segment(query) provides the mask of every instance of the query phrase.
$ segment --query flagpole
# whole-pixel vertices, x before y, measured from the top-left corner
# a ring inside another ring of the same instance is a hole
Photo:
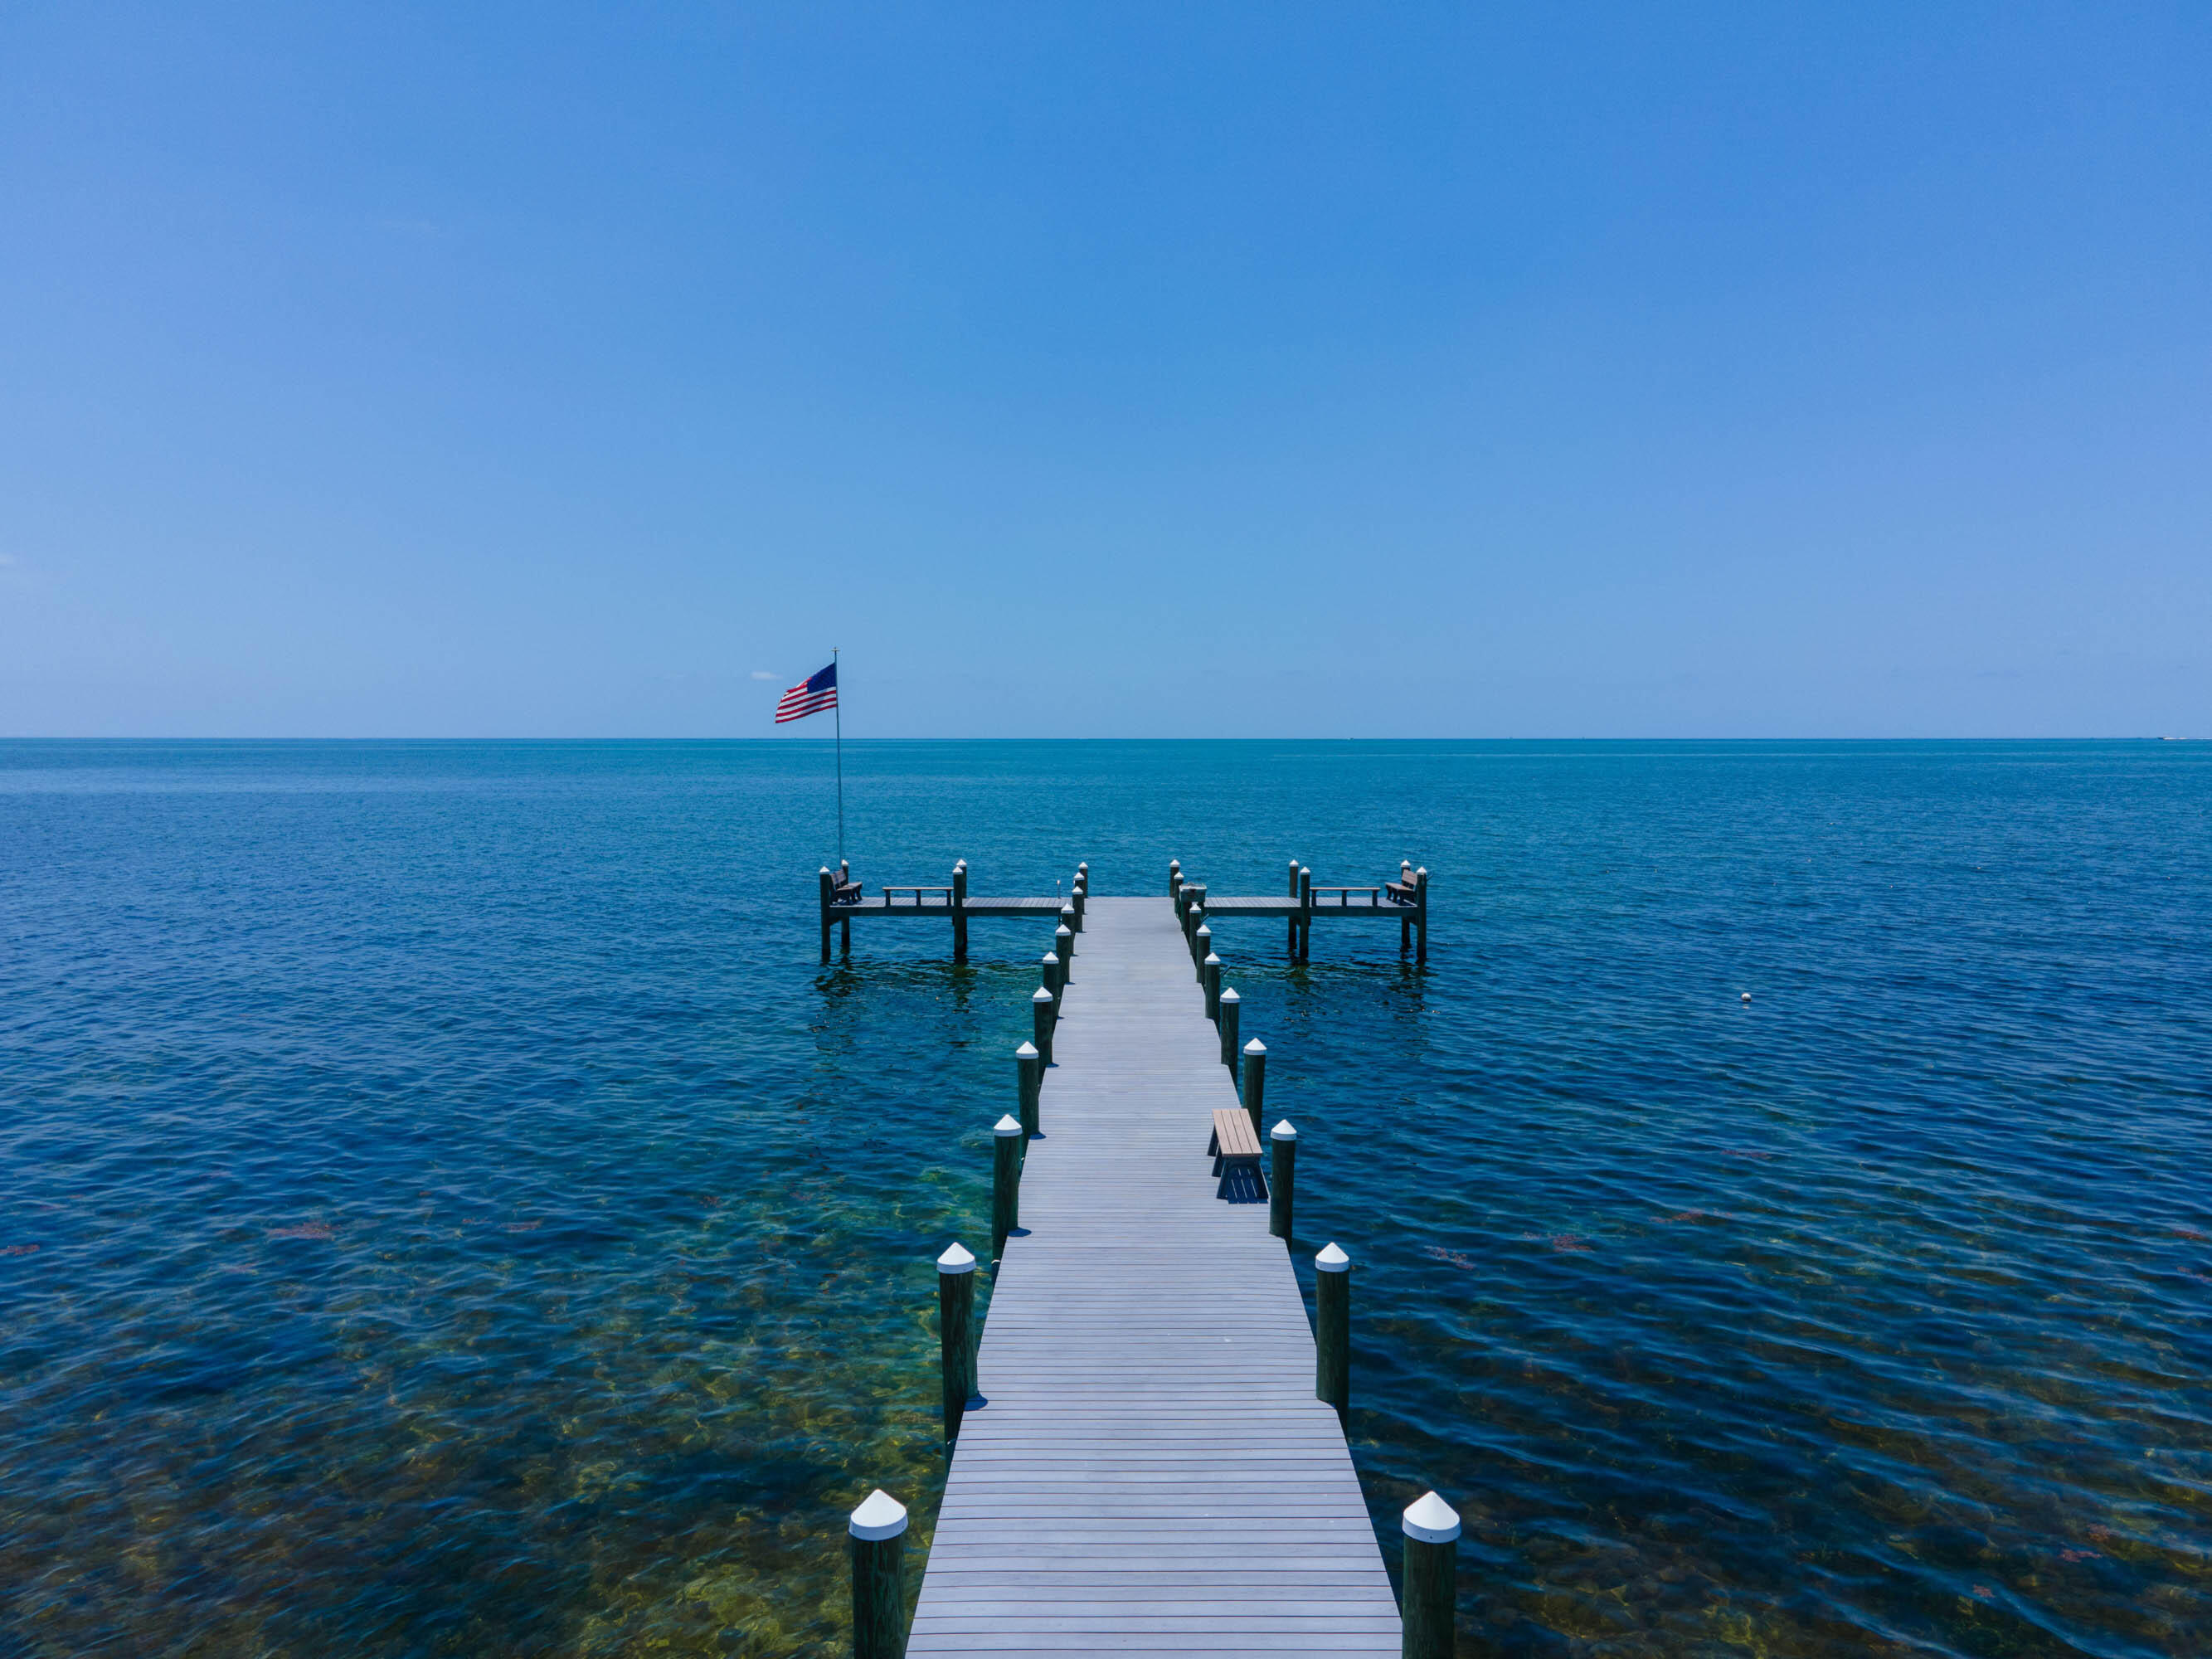
[[[838,848],[841,867],[844,866],[845,857],[842,775],[842,684],[837,688],[840,694],[837,703],[834,706],[836,725],[836,762],[838,830]],[[833,647],[833,670],[838,665],[839,651]]]

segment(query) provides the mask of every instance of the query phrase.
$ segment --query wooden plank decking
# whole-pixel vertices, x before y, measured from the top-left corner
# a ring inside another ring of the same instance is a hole
[[[1041,1102],[1042,1138],[1030,1143],[1019,1197],[1024,1232],[1011,1238],[994,1289],[979,1354],[980,1406],[964,1417],[906,1651],[912,1655],[1207,1655],[1257,1653],[1397,1656],[1399,1613],[1335,1413],[1315,1396],[1315,1343],[1285,1243],[1267,1235],[1266,1206],[1218,1200],[1206,1152],[1213,1109],[1237,1103],[1169,901],[1164,897],[1090,900]]]

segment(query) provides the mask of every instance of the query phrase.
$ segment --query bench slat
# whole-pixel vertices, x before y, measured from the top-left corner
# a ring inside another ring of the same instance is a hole
[[[1249,1115],[1241,1109],[1215,1109],[1212,1114],[1214,1136],[1219,1157],[1257,1158],[1261,1150]]]

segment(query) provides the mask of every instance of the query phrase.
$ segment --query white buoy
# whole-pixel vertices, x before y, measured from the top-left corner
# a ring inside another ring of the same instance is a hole
[[[1747,990],[1741,994],[1741,1002],[1749,1003],[1752,1000],[1752,995]]]

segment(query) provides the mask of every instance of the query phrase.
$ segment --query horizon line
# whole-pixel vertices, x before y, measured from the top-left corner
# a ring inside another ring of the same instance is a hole
[[[1923,734],[1613,735],[1597,734],[1519,736],[1459,734],[1438,736],[1283,734],[1270,736],[900,736],[855,737],[855,744],[957,743],[1170,744],[1350,743],[1397,744],[1448,743],[1532,744],[1536,743],[2212,743],[2212,736],[2170,733],[2015,734]],[[838,743],[838,738],[811,734],[690,736],[533,736],[496,734],[447,735],[55,734],[0,734],[0,743],[147,744],[661,744],[782,745]]]

